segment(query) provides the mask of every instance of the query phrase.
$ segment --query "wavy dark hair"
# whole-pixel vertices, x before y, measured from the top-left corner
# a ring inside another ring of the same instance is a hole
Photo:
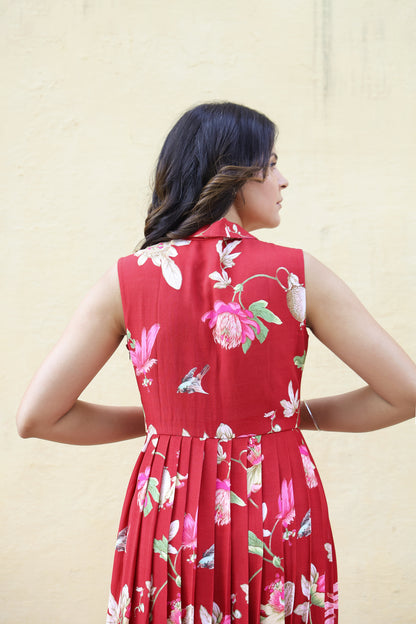
[[[183,114],[169,133],[162,148],[156,167],[152,201],[148,209],[144,230],[145,238],[137,247],[142,249],[159,242],[188,237],[202,227],[206,226],[223,217],[231,205],[237,192],[247,180],[262,171],[264,178],[269,165],[270,157],[277,134],[277,127],[264,114],[244,106],[229,102],[215,102],[198,105]]]

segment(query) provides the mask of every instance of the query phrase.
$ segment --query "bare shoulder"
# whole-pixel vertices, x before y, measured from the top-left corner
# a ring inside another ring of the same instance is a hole
[[[368,312],[348,285],[337,275],[329,268],[308,252],[304,252],[306,296],[307,300],[307,325],[315,332],[315,327],[317,330],[321,320],[330,316],[333,322],[345,320],[345,315],[353,313],[360,315],[369,316]]]
[[[105,318],[107,326],[112,324],[115,332],[121,335],[125,335],[124,319],[121,295],[120,290],[117,262],[111,266],[89,291],[83,301],[79,309],[79,313],[88,315],[93,313],[96,318]]]

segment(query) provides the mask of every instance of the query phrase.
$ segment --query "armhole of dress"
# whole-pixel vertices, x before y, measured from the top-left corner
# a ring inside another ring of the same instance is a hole
[[[302,327],[305,337],[306,345],[306,350],[308,343],[309,339],[309,335],[307,326],[306,322],[307,314],[307,297],[306,280],[305,259],[304,250],[299,248],[298,250],[299,254],[299,262],[300,276],[299,274],[300,283],[303,284],[305,291],[305,318],[304,323]]]
[[[117,265],[118,276],[120,293],[121,297],[123,313],[125,329],[127,334],[128,326],[128,317],[127,310],[128,312],[127,298],[127,294],[125,288],[124,271],[124,267],[126,260],[124,257],[118,260]]]

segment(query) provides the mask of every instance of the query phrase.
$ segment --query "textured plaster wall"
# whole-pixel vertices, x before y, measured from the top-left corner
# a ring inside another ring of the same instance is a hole
[[[17,404],[34,370],[53,345],[83,294],[119,256],[127,254],[141,237],[152,169],[164,136],[177,116],[189,106],[208,99],[231,99],[263,110],[280,125],[280,167],[292,184],[286,191],[281,228],[257,233],[264,239],[306,248],[343,277],[387,330],[416,358],[415,293],[416,100],[415,55],[416,4],[411,0],[293,0],[178,2],[127,0],[4,0],[0,3],[1,135],[3,161],[0,171],[2,309],[1,426],[0,621],[8,624],[79,623],[97,624],[104,621],[117,525],[127,481],[143,440],[98,447],[81,448],[18,438],[13,420]],[[362,435],[313,433],[306,435],[326,486],[339,560],[341,623],[416,623],[414,589],[416,570],[414,423],[409,422],[391,429]],[[360,381],[312,338],[304,385],[305,398],[359,387]],[[84,394],[93,401],[129,404],[136,401],[135,380],[122,347]]]

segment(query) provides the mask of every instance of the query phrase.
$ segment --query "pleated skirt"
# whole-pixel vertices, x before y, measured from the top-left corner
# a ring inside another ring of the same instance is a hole
[[[118,531],[106,624],[124,624],[149,622],[175,624],[229,624],[235,621],[241,624],[278,623],[336,624],[338,620],[338,604],[336,558],[326,501],[320,478],[299,428],[265,434],[203,439],[186,435],[149,434],[137,461],[128,486]]]

